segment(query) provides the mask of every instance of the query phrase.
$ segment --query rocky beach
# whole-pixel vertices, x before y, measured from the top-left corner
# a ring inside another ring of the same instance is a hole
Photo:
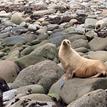
[[[107,77],[89,78],[80,78],[74,77],[66,82],[62,88],[59,88],[61,78],[65,75],[65,71],[62,66],[59,59],[58,54],[59,48],[62,40],[66,39],[70,40],[72,48],[81,56],[85,58],[90,59],[101,60],[107,66],[107,0],[14,0],[0,0],[0,107],[107,107]]]

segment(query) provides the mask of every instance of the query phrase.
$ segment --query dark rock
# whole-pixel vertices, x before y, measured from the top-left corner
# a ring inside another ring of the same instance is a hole
[[[0,77],[0,90],[2,90],[2,92],[8,91],[9,89],[9,88],[6,82],[3,78]]]

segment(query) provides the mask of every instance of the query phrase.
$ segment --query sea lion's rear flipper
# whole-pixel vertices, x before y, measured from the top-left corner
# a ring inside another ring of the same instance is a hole
[[[62,78],[60,82],[60,84],[59,88],[62,88],[65,83],[68,79],[66,79]]]

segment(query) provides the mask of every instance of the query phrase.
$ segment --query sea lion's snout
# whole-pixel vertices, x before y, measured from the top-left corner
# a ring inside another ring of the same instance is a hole
[[[66,45],[66,41],[63,41],[63,45]]]

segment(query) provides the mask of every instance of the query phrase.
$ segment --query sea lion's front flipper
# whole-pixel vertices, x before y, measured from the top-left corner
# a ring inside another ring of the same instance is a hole
[[[59,87],[62,88],[62,87],[65,83],[66,81],[72,78],[75,72],[74,70],[71,74],[71,72],[65,74],[64,77],[61,78],[60,85]]]
[[[63,77],[60,82],[59,88],[62,88],[65,83],[68,79],[66,79]]]

